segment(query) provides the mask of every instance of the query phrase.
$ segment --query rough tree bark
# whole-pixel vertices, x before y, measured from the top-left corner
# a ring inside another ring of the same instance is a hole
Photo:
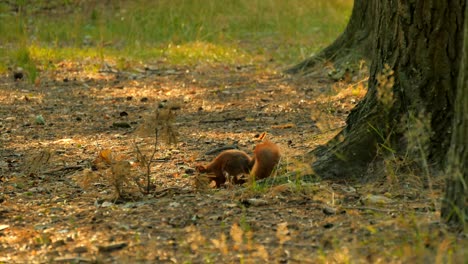
[[[370,14],[377,14],[372,26],[375,33],[368,92],[365,97],[353,110],[348,117],[346,128],[323,148],[318,149],[312,153],[318,158],[313,164],[314,172],[324,178],[342,179],[352,176],[363,176],[371,162],[376,160],[378,150],[407,153],[410,143],[404,135],[413,124],[409,115],[417,116],[429,123],[432,131],[425,147],[421,143],[419,155],[423,155],[428,164],[443,165],[450,142],[455,92],[460,62],[459,52],[462,46],[465,1],[416,0],[410,1],[397,0],[395,1],[368,1],[373,3],[368,6]],[[362,4],[359,0],[355,4]]]
[[[468,18],[468,7],[465,7],[464,45],[461,54],[462,60],[460,68],[459,80],[457,90],[455,106],[455,114],[453,122],[451,144],[447,157],[447,168],[446,172],[448,177],[446,187],[445,197],[442,203],[441,215],[444,220],[458,228],[467,230],[468,214],[468,125],[468,68]]]
[[[370,51],[372,47],[375,32],[373,26],[378,16],[377,10],[375,7],[378,1],[359,0],[355,0],[352,12],[347,26],[344,31],[332,44],[313,56],[294,66],[286,71],[288,73],[297,73],[306,71],[314,66],[318,63],[322,63],[324,61],[331,61],[338,65],[347,62],[359,61],[363,58],[366,59],[370,59]]]

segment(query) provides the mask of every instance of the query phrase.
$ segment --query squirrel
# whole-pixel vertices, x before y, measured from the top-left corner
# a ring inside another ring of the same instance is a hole
[[[218,155],[211,163],[205,166],[201,165],[196,166],[196,170],[200,173],[214,174],[216,177],[209,177],[216,182],[216,187],[219,187],[226,182],[226,176],[232,177],[232,182],[235,184],[241,184],[243,180],[238,180],[237,177],[243,174],[249,174],[251,169],[251,159],[245,152],[238,150],[225,150]]]
[[[280,159],[280,152],[278,146],[272,142],[268,140],[264,140],[263,142],[256,145],[254,151],[254,155],[251,161],[250,165],[252,169],[250,175],[256,180],[262,179],[266,178],[270,176],[273,170],[278,163]]]
[[[216,183],[216,187],[219,187],[226,182],[227,176],[230,176],[233,184],[244,184],[246,180],[239,176],[250,174],[250,179],[254,178],[257,180],[269,177],[275,167],[278,163],[280,158],[280,152],[278,146],[269,140],[266,140],[261,143],[257,144],[254,150],[253,158],[250,158],[245,152],[238,150],[226,150],[221,153],[209,164],[205,166],[201,165],[196,166],[196,170],[200,173],[214,174],[215,176],[211,177]]]

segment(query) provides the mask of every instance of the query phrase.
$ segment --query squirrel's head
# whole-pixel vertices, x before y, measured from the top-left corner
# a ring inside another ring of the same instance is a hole
[[[206,172],[206,168],[202,165],[197,165],[195,168],[197,172],[202,173]]]

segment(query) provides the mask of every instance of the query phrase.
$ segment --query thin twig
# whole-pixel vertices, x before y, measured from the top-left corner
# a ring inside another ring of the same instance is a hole
[[[80,170],[85,169],[85,166],[67,166],[59,168],[49,170],[44,172],[41,173],[43,174],[53,174],[61,171],[76,170]]]
[[[222,123],[232,121],[241,121],[245,119],[245,116],[241,116],[243,117],[228,117],[223,119],[211,120],[200,120],[199,123]]]

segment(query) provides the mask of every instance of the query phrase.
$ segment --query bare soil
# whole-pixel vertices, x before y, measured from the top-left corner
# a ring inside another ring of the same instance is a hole
[[[35,85],[23,80],[15,81],[11,73],[0,76],[0,155],[0,263],[42,263],[46,262],[79,263],[236,263],[240,262],[255,263],[377,262],[406,262],[412,259],[446,260],[446,249],[466,245],[466,239],[449,235],[439,221],[439,201],[441,189],[436,180],[431,192],[421,178],[410,177],[367,184],[339,182],[302,182],[298,176],[310,173],[308,152],[332,137],[341,129],[350,110],[362,96],[363,92],[353,92],[359,80],[335,83],[323,74],[305,77],[285,76],[264,66],[246,65],[207,65],[174,67],[160,63],[127,71],[117,71],[111,67],[99,72],[86,71],[86,65],[74,62],[61,62],[52,70],[42,71]],[[264,132],[281,147],[282,158],[275,177],[289,177],[286,184],[271,184],[261,187],[237,186],[215,189],[195,183],[199,178],[194,169],[196,164],[208,162],[218,153],[204,154],[221,147],[234,145],[251,154],[258,135]],[[132,166],[128,173],[133,176],[142,174],[135,144],[149,157],[155,138],[138,135],[138,129],[156,109],[175,108],[174,129],[177,133],[177,144],[167,144],[161,139],[151,167],[151,175],[155,188],[148,194],[143,194],[129,181],[122,186],[124,199],[115,200],[116,194],[108,179],[112,173],[98,161],[104,150],[110,150],[115,161],[129,161]]]

